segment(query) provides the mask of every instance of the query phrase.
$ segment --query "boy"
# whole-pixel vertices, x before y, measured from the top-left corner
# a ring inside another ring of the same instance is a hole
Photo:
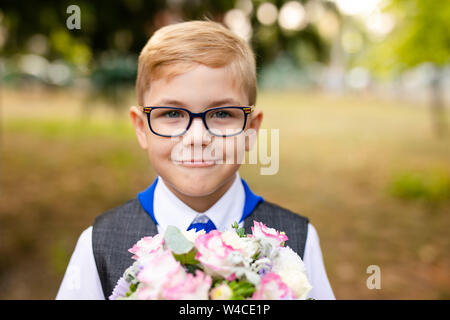
[[[220,24],[209,21],[192,21],[167,26],[158,30],[150,39],[140,54],[136,87],[137,96],[140,107],[130,107],[130,114],[139,144],[146,152],[159,177],[144,191],[139,193],[137,197],[97,217],[93,225],[84,231],[79,238],[56,299],[107,299],[124,270],[132,263],[128,249],[143,236],[151,236],[163,232],[169,224],[185,229],[226,230],[235,220],[249,232],[254,220],[262,222],[268,226],[285,232],[290,237],[286,244],[298,253],[304,261],[313,288],[308,296],[317,299],[335,299],[324,268],[317,232],[306,218],[266,201],[253,193],[238,173],[239,161],[230,161],[229,149],[235,151],[240,148],[250,150],[252,144],[239,138],[247,132],[258,132],[263,116],[262,111],[253,109],[256,99],[256,75],[255,60],[251,49],[246,43]]]

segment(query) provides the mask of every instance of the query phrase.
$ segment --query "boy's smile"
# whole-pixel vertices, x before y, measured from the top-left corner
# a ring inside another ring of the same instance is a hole
[[[205,127],[201,118],[194,118],[187,132],[181,136],[172,138],[159,136],[150,131],[146,115],[135,107],[131,107],[130,113],[139,143],[145,149],[156,172],[164,181],[170,190],[176,194],[180,199],[195,210],[201,212],[205,211],[211,206],[223,195],[233,182],[240,165],[238,161],[227,161],[227,151],[242,148],[249,148],[242,144],[242,136],[228,137],[220,137],[211,135]],[[164,77],[151,82],[150,88],[144,96],[144,106],[163,106],[184,108],[194,113],[199,113],[215,107],[234,106],[248,106],[248,98],[242,89],[234,86],[228,67],[212,68],[202,65],[197,65],[190,70],[167,81]],[[262,114],[259,110],[248,116],[246,129],[251,128],[257,131],[262,119]]]

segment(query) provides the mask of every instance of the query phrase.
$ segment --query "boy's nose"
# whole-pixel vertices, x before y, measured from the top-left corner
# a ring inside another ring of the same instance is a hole
[[[197,118],[198,119],[193,119],[193,120],[189,129],[183,136],[183,141],[184,145],[188,145],[201,146],[208,145],[211,141],[211,136],[207,129],[205,127],[202,120]]]

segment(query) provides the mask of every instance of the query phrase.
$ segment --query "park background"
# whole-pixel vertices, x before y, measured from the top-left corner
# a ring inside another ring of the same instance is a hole
[[[280,130],[280,165],[277,175],[260,175],[261,165],[243,165],[240,172],[258,195],[308,217],[317,229],[329,279],[337,299],[450,299],[450,148],[448,104],[450,96],[450,2],[435,0],[315,0],[293,1],[276,0],[200,1],[175,0],[63,1],[5,1],[0,7],[0,299],[54,299],[79,235],[101,213],[126,201],[148,186],[155,177],[144,152],[139,148],[127,111],[136,101],[133,89],[139,52],[153,32],[164,25],[187,20],[208,18],[223,23],[253,46],[257,57],[259,95],[256,103],[265,113],[263,128]],[[369,265],[378,265],[381,271],[381,288],[369,290],[367,283]],[[80,26],[71,20],[76,10],[71,5],[79,6]]]

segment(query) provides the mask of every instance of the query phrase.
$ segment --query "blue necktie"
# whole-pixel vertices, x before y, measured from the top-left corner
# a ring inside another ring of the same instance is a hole
[[[196,229],[196,231],[205,230],[206,233],[211,232],[209,231],[213,230],[217,229],[213,222],[207,216],[202,214],[198,214],[190,225],[187,230]]]

